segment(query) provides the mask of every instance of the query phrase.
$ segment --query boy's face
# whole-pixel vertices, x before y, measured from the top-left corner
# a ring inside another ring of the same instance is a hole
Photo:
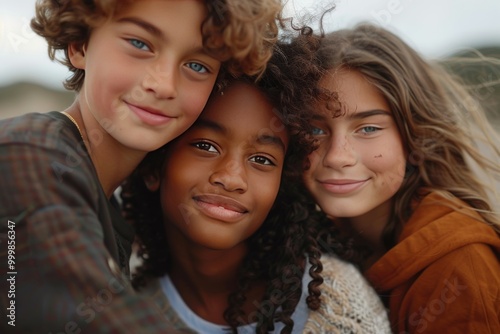
[[[90,116],[121,145],[127,148],[143,152],[152,151],[176,137],[188,128],[200,114],[212,89],[220,67],[220,62],[205,53],[202,45],[201,26],[206,14],[205,2],[197,0],[168,1],[142,0],[133,2],[103,24],[93,30],[85,49],[81,54],[75,53],[72,58],[73,65],[85,70],[85,82],[80,94],[80,102],[84,119]]]
[[[181,243],[190,247],[220,250],[234,250],[238,247],[261,226],[274,202],[278,192],[288,141],[288,135],[283,125],[273,112],[273,107],[257,88],[243,83],[237,83],[230,86],[224,93],[211,100],[199,119],[190,129],[169,146],[161,179],[161,199],[167,235],[171,243]]]

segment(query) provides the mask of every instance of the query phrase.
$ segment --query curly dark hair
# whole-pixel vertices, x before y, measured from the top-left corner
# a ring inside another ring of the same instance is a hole
[[[306,261],[311,265],[308,274],[313,278],[308,286],[307,306],[313,310],[318,309],[321,303],[319,286],[324,282],[321,275],[322,265],[316,235],[320,213],[314,209],[315,205],[302,184],[302,173],[304,158],[313,150],[313,142],[308,128],[310,113],[297,102],[298,97],[297,92],[304,88],[304,77],[292,75],[288,70],[294,63],[294,59],[285,57],[285,49],[293,47],[289,42],[281,41],[277,45],[268,67],[259,81],[239,78],[234,80],[246,80],[256,85],[270,100],[276,107],[276,113],[287,128],[290,140],[286,157],[279,191],[275,202],[262,226],[247,240],[249,252],[240,269],[237,290],[230,295],[224,317],[235,333],[238,326],[254,320],[250,315],[243,313],[242,306],[246,299],[246,293],[253,282],[265,280],[267,287],[262,302],[271,312],[260,313],[256,333],[266,333],[274,328],[274,321],[281,321],[285,326],[281,333],[291,333],[293,326],[291,316],[300,298],[302,291],[301,281],[305,273]],[[140,289],[152,277],[162,277],[170,270],[171,260],[164,231],[159,192],[149,192],[144,183],[143,176],[161,169],[165,154],[163,148],[149,154],[123,186],[122,197],[125,217],[133,224],[138,236],[139,256],[143,262],[132,279],[135,289]],[[312,30],[304,28],[300,31],[300,35],[312,35]],[[281,292],[277,298],[276,291]]]
[[[302,168],[296,181],[302,190],[309,193],[302,180],[302,172],[309,168],[308,155],[317,148],[315,140],[311,135],[312,131],[311,121],[317,114],[325,112],[317,106],[322,106],[333,117],[339,117],[343,112],[343,107],[338,98],[337,92],[324,89],[318,84],[329,69],[328,64],[328,55],[323,52],[326,34],[320,24],[320,33],[315,33],[307,26],[301,29],[301,33],[293,37],[293,31],[287,31],[292,35],[284,35],[283,39],[290,42],[278,44],[278,54],[273,57],[274,61],[269,66],[270,71],[278,64],[281,72],[285,72],[289,79],[282,82],[281,87],[281,103],[284,107],[284,114],[292,118],[296,115],[300,115],[299,125],[300,133],[299,137],[303,139],[302,147],[308,148],[310,152],[303,152],[296,158],[300,160]],[[360,262],[370,251],[360,245],[356,244],[352,237],[342,232],[316,205],[308,204],[309,210],[309,229],[321,253],[334,254],[355,264]],[[320,23],[323,21],[323,17],[331,11],[333,7],[323,13]],[[311,201],[309,195],[302,195],[305,201]],[[281,59],[285,62],[281,64],[277,59]],[[299,165],[293,170],[297,173]]]
[[[267,62],[271,56],[274,45],[277,39],[281,16],[282,5],[280,0],[257,0],[251,1],[229,0],[205,0],[208,14],[200,29],[203,37],[203,43],[207,51],[215,57],[223,62],[221,70],[223,74],[227,71],[231,75],[260,75],[264,70]],[[34,32],[46,39],[48,46],[48,52],[51,60],[56,60],[67,67],[73,74],[65,81],[64,86],[70,90],[79,91],[83,84],[85,71],[74,67],[71,63],[68,56],[68,45],[73,44],[82,47],[87,43],[92,29],[98,26],[104,20],[114,15],[133,0],[37,0],[35,15],[31,22],[31,26]],[[64,51],[64,56],[60,58],[55,57],[57,51]]]

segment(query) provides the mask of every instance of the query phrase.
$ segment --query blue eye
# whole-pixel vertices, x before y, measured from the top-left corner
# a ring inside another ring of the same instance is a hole
[[[315,127],[312,130],[312,134],[313,136],[322,135],[326,133],[321,129],[316,127]]]
[[[208,69],[204,66],[200,64],[195,62],[190,62],[192,63],[188,63],[187,66],[194,71],[198,73],[207,73],[208,71]]]
[[[363,133],[373,133],[380,130],[380,128],[373,126],[366,126],[360,129],[362,130],[359,130]]]
[[[143,42],[137,39],[129,39],[129,43],[131,44],[138,49],[145,50],[149,50],[149,47]]]

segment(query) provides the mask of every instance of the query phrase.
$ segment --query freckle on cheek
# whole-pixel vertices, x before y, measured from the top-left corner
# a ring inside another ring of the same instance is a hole
[[[373,157],[375,158],[382,158],[382,154],[380,154],[375,156]]]

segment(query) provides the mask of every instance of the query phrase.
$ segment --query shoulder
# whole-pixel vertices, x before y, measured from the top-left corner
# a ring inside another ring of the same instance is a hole
[[[394,248],[398,254],[402,254],[403,246],[407,254],[415,253],[417,243],[419,247],[419,256],[426,255],[429,264],[446,256],[453,256],[458,252],[470,254],[468,256],[491,254],[495,253],[500,254],[500,237],[493,227],[486,222],[477,211],[472,208],[466,203],[455,197],[447,198],[435,193],[430,193],[421,203],[403,228],[398,245]],[[410,257],[410,262],[416,258]]]
[[[500,261],[489,246],[482,244],[472,244],[457,249],[442,257],[424,269],[413,280],[410,287],[403,286],[391,292],[391,310],[398,319],[402,326],[406,326],[405,330],[410,331],[445,333],[451,329],[458,332],[498,333],[500,329],[500,310],[498,301],[500,297]],[[467,319],[468,321],[456,321],[461,319]]]
[[[378,296],[372,287],[362,275],[360,271],[352,264],[331,255],[329,256],[322,256],[321,260],[323,264],[323,270],[322,275],[324,282],[320,288],[324,297],[323,301],[328,304],[337,303],[345,308],[348,307],[352,308],[353,314],[362,309],[370,309],[382,313],[386,312]]]
[[[3,162],[0,166],[2,172],[7,172],[13,169],[21,169],[21,171],[29,171],[35,169],[36,176],[54,172],[60,181],[60,175],[69,171],[86,170],[87,178],[92,174],[91,161],[86,149],[71,121],[59,112],[49,112],[47,113],[32,113],[0,121],[0,154]]]
[[[162,290],[161,285],[160,278],[153,277],[149,278],[148,276],[145,286],[144,286],[137,290],[138,294],[146,297],[151,299],[158,305],[164,314],[170,306],[168,300]]]
[[[423,236],[422,241],[426,243],[437,244],[443,244],[444,239],[449,239],[453,244],[457,244],[457,235],[459,241],[465,244],[472,242],[480,242],[481,236],[488,235],[494,240],[498,235],[491,226],[488,225],[477,211],[472,208],[466,203],[457,198],[452,196],[446,197],[438,193],[430,193],[419,202],[413,204],[413,211],[409,219],[404,226],[399,238],[399,243],[410,237]]]
[[[321,292],[321,306],[319,310],[310,312],[310,317],[306,325],[306,333],[312,333],[325,331],[330,332],[336,332],[340,330],[347,331],[353,333],[390,333],[390,328],[385,308],[374,290],[363,277],[358,269],[353,265],[333,256],[322,256],[323,269],[322,276],[325,282],[320,286]]]
[[[92,173],[90,158],[83,143],[73,128],[71,121],[58,112],[50,112],[48,113],[32,113],[0,121],[0,154],[3,162],[0,166],[2,171],[8,171],[12,169],[28,170],[37,168],[35,175],[45,174],[47,167],[49,172],[55,172],[57,177],[61,173],[71,170],[87,170],[86,174]]]
[[[163,315],[164,315],[176,330],[180,330],[184,333],[195,333],[182,320],[177,313],[171,304],[168,298],[164,292],[162,286],[162,278],[154,277],[148,277],[147,280],[146,285],[139,290],[138,293],[143,296],[153,301],[160,310]]]
[[[61,139],[64,142],[71,139],[75,139],[71,129],[68,125],[63,116],[56,112],[51,112],[47,113],[32,113],[12,118],[6,119],[0,121],[0,145],[11,144],[19,145],[26,144],[49,147],[56,147],[61,144]]]
[[[462,220],[468,216],[468,220],[476,220],[479,222],[484,222],[480,215],[466,203],[453,195],[444,195],[438,192],[431,192],[424,197],[419,201],[412,202],[412,214],[407,224],[415,224],[424,225],[436,220],[447,220],[451,216],[455,217],[460,216]]]
[[[62,205],[67,209],[78,207],[88,209],[91,202],[93,215],[99,206],[106,205],[101,197],[100,185],[91,160],[84,146],[75,134],[69,120],[65,120],[64,116],[57,112],[41,114],[29,114],[0,121],[0,183],[2,187],[0,194],[0,202],[10,202],[9,206],[0,208],[1,213],[8,213],[14,216],[26,211],[28,203],[33,210],[42,212],[41,208],[51,208],[59,210],[57,205]]]
[[[443,291],[443,287],[450,287],[450,284],[457,287],[455,290],[460,291],[461,299],[464,303],[462,305],[472,305],[476,303],[484,305],[490,303],[495,304],[497,299],[500,295],[500,246],[497,246],[496,250],[490,245],[479,243],[471,243],[455,249],[444,255],[423,269],[414,280],[411,291],[415,294],[414,299],[422,298],[421,302],[426,302],[425,298],[419,294],[421,292],[428,296],[435,294],[437,297]],[[495,296],[494,299],[487,296]]]

